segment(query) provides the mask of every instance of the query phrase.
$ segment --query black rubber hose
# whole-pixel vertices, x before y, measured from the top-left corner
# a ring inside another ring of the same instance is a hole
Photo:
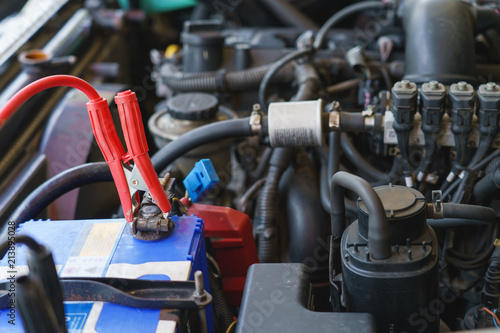
[[[327,166],[322,166],[320,172],[320,185],[321,201],[323,208],[326,212],[331,212],[330,190],[329,186],[329,182],[328,180],[332,177],[328,177],[328,173]],[[355,202],[345,197],[345,204],[346,212],[351,216],[357,216],[358,211],[357,206]]]
[[[452,199],[452,202],[459,203],[467,203],[470,198],[471,191],[473,191],[473,186],[470,185],[471,180],[471,176],[469,172],[466,172],[464,176],[459,185],[459,186]],[[481,161],[487,152],[493,142],[494,136],[486,136],[481,134],[478,148],[469,162],[467,168],[470,169],[476,164]]]
[[[493,170],[497,162],[496,161],[500,155],[500,149],[496,149],[493,153],[491,153],[481,161],[472,167],[471,166],[471,171],[478,171],[488,166],[487,174],[491,173],[491,170]],[[458,178],[453,183],[449,183],[445,182],[441,187],[446,189],[443,191],[443,199],[449,196],[460,184],[462,179]]]
[[[279,182],[282,175],[288,166],[293,154],[292,150],[288,148],[274,148],[269,164],[269,169],[265,183],[259,194],[256,205],[255,214],[255,220],[258,231],[258,255],[261,263],[265,263],[274,262],[277,249],[278,237],[276,228],[277,226],[277,212],[279,201]]]
[[[473,156],[469,162],[467,167],[470,168],[480,162],[486,154],[490,148],[493,142],[496,135],[496,134],[492,136],[488,136],[482,135],[480,137],[479,144],[477,149]]]
[[[494,161],[496,158],[500,156],[500,149],[496,149],[495,151],[491,153],[486,157],[471,168],[473,170],[480,170],[484,168]]]
[[[238,210],[246,214],[249,214],[248,209],[249,201],[254,199],[256,195],[260,190],[264,184],[265,182],[265,178],[261,178],[252,184],[246,191],[242,196],[238,202],[237,206],[237,210]]]
[[[310,275],[320,278],[326,278],[328,275],[328,256],[321,256],[320,253],[327,253],[328,236],[329,230],[329,214],[323,210],[321,205],[320,190],[316,173],[313,162],[309,156],[304,152],[298,153],[304,156],[297,156],[294,170],[288,170],[283,177],[281,184],[286,183],[285,187],[286,191],[285,197],[288,227],[289,240],[288,245],[288,262],[303,263],[309,268]]]
[[[486,155],[499,131],[497,112],[491,112],[484,109],[492,108],[493,106],[484,101],[482,97],[480,99],[481,108],[480,106],[478,115],[479,121],[479,125],[478,129],[480,133],[479,144],[474,154],[467,167],[470,168],[481,161]],[[472,182],[474,182],[473,176],[468,173],[467,172],[453,198],[453,202],[467,203],[473,190],[473,186]],[[498,22],[498,16],[496,15]]]
[[[193,91],[214,92],[221,91],[234,92],[250,90],[257,88],[268,71],[272,68],[274,63],[264,65],[239,71],[229,72],[213,72],[191,73],[181,72],[173,65],[166,65],[162,73],[162,78],[170,89],[178,91]],[[285,67],[275,75],[275,79],[282,81],[291,81],[293,77],[293,71]]]
[[[355,148],[347,134],[343,133],[341,135],[341,148],[345,155],[352,164],[359,170],[365,174],[370,178],[377,181],[382,179],[386,179],[386,174],[381,171],[377,169],[362,156]]]
[[[312,97],[316,95],[316,93],[312,88],[311,90],[312,85],[308,84],[302,84],[304,85],[299,85],[296,95],[298,97],[297,101],[303,101],[312,100],[316,98]]]
[[[451,195],[451,194],[460,184],[461,179],[457,179],[452,183],[446,186],[442,186],[441,188],[445,188],[445,189],[442,196],[443,200],[444,200]]]
[[[330,212],[331,208],[330,201],[330,191],[329,184],[328,180],[336,173],[340,170],[340,132],[330,132],[329,135],[328,162],[327,167],[322,167],[320,171],[320,184],[321,202],[325,211]],[[356,204],[351,200],[345,198],[345,206],[348,213],[352,215],[356,216],[358,210]]]
[[[221,286],[216,278],[212,269],[209,264],[208,270],[210,287],[211,294],[213,298],[213,305],[216,317],[220,325],[221,331],[225,333],[234,320],[233,319],[233,314],[230,308],[225,295]]]
[[[259,90],[259,102],[263,110],[267,113],[266,93],[269,85],[275,75],[290,62],[292,61],[310,54],[312,50],[308,49],[303,50],[297,50],[288,54],[280,59],[273,63],[271,68],[266,72],[260,83]]]
[[[498,169],[500,169],[500,157],[496,157],[488,163],[488,164],[484,171],[486,175],[493,173]]]
[[[108,165],[104,162],[99,162],[80,165],[61,172],[43,183],[28,196],[23,201],[9,217],[8,221],[14,221],[16,228],[19,224],[35,217],[41,213],[48,205],[61,196],[69,191],[91,183],[113,181]],[[6,226],[4,226],[0,240],[6,239]]]
[[[430,168],[434,162],[436,157],[439,153],[440,149],[437,144],[438,134],[440,133],[437,133],[431,129],[424,132],[425,150],[425,156],[418,168],[417,175],[420,173],[425,177],[428,174]],[[426,182],[425,178],[420,181]]]
[[[261,158],[255,170],[250,173],[250,177],[253,179],[259,179],[263,177],[265,172],[267,169],[268,163],[272,154],[272,150],[274,150],[270,147],[266,147],[261,156]]]
[[[342,132],[350,132],[367,131],[365,122],[366,118],[361,112],[342,112],[340,115],[340,128]],[[383,127],[383,116],[380,114],[374,114],[373,118],[374,122],[373,126],[372,131],[377,132],[381,132]]]
[[[340,116],[340,127],[342,131],[349,132],[364,131],[365,127],[365,118],[362,114],[361,112],[342,112]]]
[[[360,82],[364,81],[363,80],[362,78],[353,78],[330,86],[325,89],[327,93],[332,95],[347,91],[359,87]]]
[[[309,63],[304,63],[296,66],[295,71],[295,76],[298,83],[298,88],[297,92],[292,100],[299,101],[304,101],[316,99],[318,98],[318,92],[321,85],[320,78],[313,65]]]
[[[443,203],[443,217],[447,218],[477,220],[483,221],[487,223],[492,223],[497,220],[497,216],[495,210],[489,207],[480,206],[476,205],[471,205],[452,203]],[[433,218],[432,213],[428,214],[429,218]]]
[[[330,132],[329,135],[329,143],[328,166],[328,175],[327,179],[331,179],[332,176],[340,170],[340,161],[341,141],[340,132]]]
[[[225,106],[221,105],[220,105],[218,109],[219,112],[228,117],[228,119],[234,119],[238,118],[238,116],[236,112]]]
[[[494,194],[500,191],[500,169],[498,169],[494,172],[488,174],[475,185],[473,191],[473,197],[476,202],[481,202],[492,196]]]
[[[378,1],[365,1],[356,3],[346,7],[336,13],[327,20],[320,29],[317,34],[315,38],[314,44],[314,48],[317,49],[321,48],[328,31],[333,27],[349,16],[364,10],[375,9],[380,9],[387,8],[388,4],[384,2]]]
[[[317,24],[305,15],[300,11],[292,4],[285,0],[260,0],[259,2],[267,8],[281,23],[290,27],[298,28],[304,30],[308,30],[310,29],[315,30],[319,28]]]
[[[338,240],[341,236],[346,226],[345,222],[344,189],[350,190],[357,194],[363,201],[367,207],[369,213],[368,236],[368,242],[372,257],[375,259],[385,259],[391,256],[390,230],[385,211],[382,203],[378,195],[368,182],[357,176],[344,172],[340,171],[333,176],[331,182],[331,218],[332,234],[334,238]]]
[[[478,227],[490,224],[492,224],[485,221],[479,220],[466,219],[458,218],[445,218],[443,219],[427,219],[427,224],[433,228],[447,228],[470,227]]]
[[[233,138],[249,137],[253,135],[248,117],[217,122],[202,126],[188,132],[182,135],[177,139],[162,147],[157,153],[153,155],[151,159],[156,171],[160,172],[177,159],[191,150],[200,146],[224,139]]]

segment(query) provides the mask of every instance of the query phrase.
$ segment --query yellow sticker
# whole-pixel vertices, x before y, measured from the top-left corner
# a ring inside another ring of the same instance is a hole
[[[113,249],[117,238],[122,230],[123,224],[121,221],[116,223],[98,223],[94,224],[86,240],[84,245],[81,250],[79,256],[109,256]]]

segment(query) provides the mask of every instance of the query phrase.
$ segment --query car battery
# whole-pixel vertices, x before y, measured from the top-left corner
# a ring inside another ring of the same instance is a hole
[[[146,241],[134,238],[129,227],[124,219],[101,220],[44,221],[31,221],[22,223],[15,234],[30,236],[51,250],[60,277],[109,277],[134,279],[182,281],[193,280],[194,272],[199,269],[203,273],[205,289],[210,293],[209,286],[208,271],[202,219],[192,216],[175,216],[171,218],[176,226],[172,233],[158,240]],[[182,331],[179,325],[180,311],[160,309],[140,309],[110,303],[96,302],[65,302],[65,309],[67,326],[70,333],[106,332],[137,332],[146,333]],[[26,246],[17,243],[14,261],[6,256],[0,263],[0,280],[4,280],[13,274],[18,277],[28,272],[25,257]],[[24,332],[19,314],[9,317],[10,309],[0,309],[0,332]],[[213,327],[213,311],[210,305],[207,309],[207,323],[210,332]],[[15,317],[14,325],[8,321]]]

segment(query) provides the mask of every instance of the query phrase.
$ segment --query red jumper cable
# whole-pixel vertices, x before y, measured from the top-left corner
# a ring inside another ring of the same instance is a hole
[[[124,150],[115,128],[107,101],[99,95],[91,85],[82,79],[68,75],[55,75],[40,79],[28,85],[15,94],[0,110],[0,128],[8,119],[24,102],[37,93],[49,88],[61,86],[69,86],[80,90],[87,95],[90,101],[86,103],[95,138],[110,169],[120,198],[126,220],[132,223],[134,210],[130,189],[149,191],[153,199],[164,214],[170,212],[171,208],[170,203],[156,173],[148,154],[148,148],[138,102],[135,93],[129,90],[118,93],[115,99],[117,106],[128,152]],[[128,165],[129,161],[134,159],[134,166],[132,170],[127,169],[124,164]]]

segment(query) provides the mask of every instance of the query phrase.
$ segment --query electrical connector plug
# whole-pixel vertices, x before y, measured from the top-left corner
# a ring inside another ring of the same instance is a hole
[[[219,181],[218,176],[210,159],[203,159],[198,162],[196,162],[194,167],[184,180],[183,183],[190,197],[192,202],[197,202],[201,200],[207,192],[214,188]]]

